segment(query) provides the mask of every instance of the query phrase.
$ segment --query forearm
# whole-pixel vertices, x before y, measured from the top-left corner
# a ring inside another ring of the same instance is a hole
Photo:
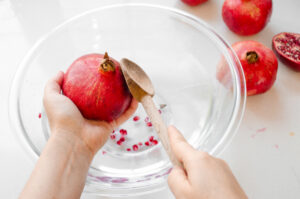
[[[79,198],[84,187],[86,175],[93,156],[80,141],[71,137],[67,134],[55,132],[50,138],[39,159],[33,172],[20,197],[22,199],[31,198],[29,199],[52,198]]]

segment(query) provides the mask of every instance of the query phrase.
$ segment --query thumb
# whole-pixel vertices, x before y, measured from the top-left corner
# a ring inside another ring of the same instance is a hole
[[[61,70],[56,76],[52,78],[46,83],[45,90],[45,95],[53,94],[54,93],[59,94],[61,90],[61,86],[63,82],[64,74]]]

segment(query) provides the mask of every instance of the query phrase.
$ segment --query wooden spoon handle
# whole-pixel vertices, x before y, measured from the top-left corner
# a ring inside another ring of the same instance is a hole
[[[179,166],[183,168],[183,166],[179,160],[177,159],[175,155],[171,149],[169,140],[167,128],[162,119],[161,115],[157,109],[150,95],[144,95],[141,100],[141,102],[154,127],[162,144],[166,151],[173,165]]]

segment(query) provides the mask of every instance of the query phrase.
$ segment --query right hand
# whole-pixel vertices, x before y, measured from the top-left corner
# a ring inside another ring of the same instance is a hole
[[[211,156],[205,152],[196,150],[190,145],[186,141],[179,131],[175,127],[171,126],[168,130],[172,149],[177,157],[184,165],[184,169],[176,166],[173,168],[168,178],[168,183],[171,190],[177,199],[247,199],[246,195],[235,178],[226,162],[220,159]]]

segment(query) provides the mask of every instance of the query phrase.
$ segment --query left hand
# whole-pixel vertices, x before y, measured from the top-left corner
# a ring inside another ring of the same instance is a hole
[[[64,76],[64,72],[59,72],[54,78],[50,79],[46,85],[44,95],[43,101],[47,116],[49,121],[52,134],[56,136],[61,136],[70,141],[78,141],[83,144],[86,148],[93,155],[103,146],[113,129],[117,127],[126,121],[135,111],[138,105],[138,103],[134,98],[131,104],[127,111],[116,120],[111,122],[101,121],[95,121],[89,120],[84,118],[74,103],[67,97],[61,94],[61,87],[63,80]]]

